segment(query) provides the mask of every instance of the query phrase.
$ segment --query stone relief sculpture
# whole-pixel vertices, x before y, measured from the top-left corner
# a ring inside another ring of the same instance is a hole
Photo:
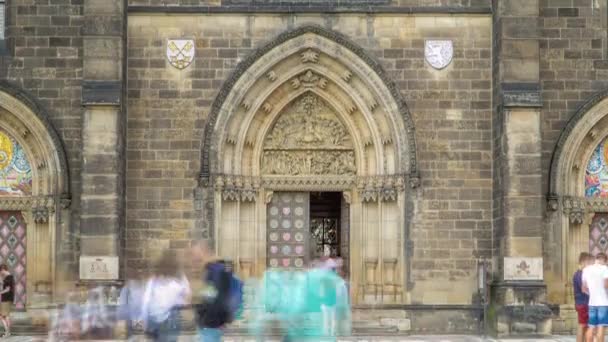
[[[263,173],[269,175],[354,175],[356,171],[354,148],[349,132],[339,120],[333,110],[319,97],[311,93],[307,93],[292,103],[281,115],[265,139],[262,166]]]

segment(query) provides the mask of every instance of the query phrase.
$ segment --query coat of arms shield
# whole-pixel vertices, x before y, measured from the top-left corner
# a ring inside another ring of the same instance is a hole
[[[438,69],[442,69],[448,66],[452,60],[453,56],[453,44],[451,40],[425,40],[425,59],[433,68]]]
[[[181,70],[187,67],[191,64],[194,59],[195,51],[195,45],[193,40],[181,39],[171,39],[167,41],[167,57],[171,65]]]

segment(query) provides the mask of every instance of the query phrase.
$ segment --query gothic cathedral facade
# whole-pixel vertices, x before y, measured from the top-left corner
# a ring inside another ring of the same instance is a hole
[[[193,241],[204,240],[245,279],[257,279],[269,268],[304,269],[315,259],[329,256],[343,259],[355,320],[375,321],[381,327],[407,332],[472,333],[485,322],[498,335],[566,333],[575,329],[571,279],[579,253],[608,251],[608,0],[52,0],[0,0],[0,259],[16,275],[17,307],[36,317],[35,311],[63,301],[67,292],[94,284],[116,286],[133,275],[149,272],[160,252],[168,249],[184,256]]]

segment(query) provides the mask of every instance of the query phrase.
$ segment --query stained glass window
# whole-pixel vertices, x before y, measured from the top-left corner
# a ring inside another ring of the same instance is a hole
[[[15,140],[3,131],[0,130],[0,196],[24,196],[31,195],[32,183],[32,173],[30,163],[21,145]]]

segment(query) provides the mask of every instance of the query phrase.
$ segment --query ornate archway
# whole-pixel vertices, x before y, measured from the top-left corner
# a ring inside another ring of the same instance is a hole
[[[362,301],[368,292],[393,294],[396,301],[404,301],[404,240],[406,204],[411,202],[405,184],[418,185],[414,130],[410,115],[400,95],[378,63],[342,35],[316,26],[306,26],[281,35],[243,61],[225,84],[213,105],[204,134],[199,196],[203,237],[215,240],[219,255],[234,260],[236,269],[245,274],[259,274],[267,263],[267,253],[275,253],[272,247],[273,235],[268,233],[273,224],[267,212],[267,204],[273,201],[273,193],[323,191],[343,192],[343,202],[349,205],[350,257],[351,281],[356,289],[360,287]],[[289,241],[290,233],[281,235]],[[265,243],[260,237],[269,237]]]
[[[2,181],[0,193],[0,256],[3,262],[8,264],[23,282],[22,289],[17,285],[16,290],[23,290],[19,304],[29,304],[24,297],[26,292],[28,298],[35,297],[38,305],[51,300],[56,287],[56,235],[67,219],[68,214],[66,210],[70,204],[70,187],[67,160],[60,140],[42,107],[26,93],[5,82],[0,82],[0,139],[3,143],[0,149],[0,159],[4,158],[5,163],[1,165]]]
[[[552,300],[564,303],[570,301],[569,290],[572,273],[576,270],[578,253],[590,251],[590,227],[598,223],[594,218],[597,213],[608,213],[608,198],[586,193],[588,170],[593,154],[597,152],[599,144],[608,136],[608,90],[595,95],[580,107],[561,133],[552,157],[549,178],[549,191],[547,197],[548,224],[547,239],[545,240],[546,272],[549,294]]]

